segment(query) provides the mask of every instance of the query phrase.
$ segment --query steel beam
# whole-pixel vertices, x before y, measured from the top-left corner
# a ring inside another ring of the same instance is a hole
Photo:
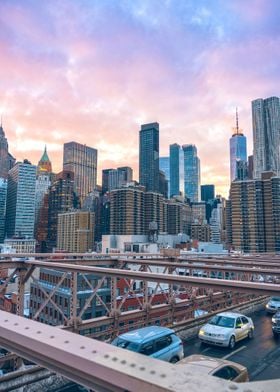
[[[217,392],[237,390],[241,392],[249,391],[254,392],[269,392],[279,390],[279,380],[264,382],[237,384],[206,375],[202,377],[199,372],[190,371],[186,368],[161,361],[75,334],[11,314],[0,311],[0,345],[34,362],[68,378],[69,379],[97,392],[139,392],[139,390],[153,392],[191,392],[210,392],[214,390]]]
[[[39,261],[26,261],[24,264],[53,269],[71,272],[80,272],[91,273],[97,276],[107,276],[113,278],[128,278],[142,281],[147,280],[147,281],[171,284],[177,283],[183,286],[191,286],[209,288],[220,290],[227,290],[248,292],[253,294],[268,295],[280,295],[280,285],[267,283],[262,283],[242,281],[232,280],[226,280],[210,278],[201,278],[189,276],[181,276],[159,273],[143,272],[115,269],[77,265]]]

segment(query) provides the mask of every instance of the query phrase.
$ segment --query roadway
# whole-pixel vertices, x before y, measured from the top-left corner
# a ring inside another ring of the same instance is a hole
[[[196,354],[201,354],[214,357],[223,358],[237,362],[247,367],[249,373],[250,381],[256,381],[274,379],[280,379],[280,339],[274,339],[271,328],[271,319],[272,315],[266,315],[265,309],[248,315],[252,318],[255,326],[254,337],[252,340],[244,339],[243,341],[236,343],[234,350],[213,346],[202,345],[198,338],[191,338],[184,342],[184,350],[185,356]],[[56,392],[70,392],[87,391],[81,387],[79,390],[77,385],[71,383],[63,388],[58,388]]]
[[[254,339],[251,340],[245,339],[240,342],[238,342],[233,350],[225,348],[207,345],[202,345],[198,338],[193,338],[184,342],[184,350],[185,356],[196,354],[201,354],[231,360],[239,363],[247,367],[251,381],[274,379],[280,378],[280,338],[276,339],[273,336],[271,328],[271,315],[266,315],[265,310],[262,310],[249,315],[253,320],[255,326]]]

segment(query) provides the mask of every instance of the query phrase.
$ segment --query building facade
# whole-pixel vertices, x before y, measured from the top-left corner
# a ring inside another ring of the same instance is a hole
[[[153,123],[141,125],[141,129],[139,135],[140,139],[139,148],[139,180],[140,184],[146,188],[146,191],[159,192],[159,123]]]
[[[261,178],[261,173],[265,171],[272,171],[279,175],[280,175],[280,153],[279,155],[280,147],[280,102],[278,97],[271,97],[266,99],[257,99],[252,102],[253,137],[254,174],[254,178]]]
[[[18,162],[9,172],[8,179],[6,213],[6,234],[8,238],[12,238],[14,236],[34,238],[35,210],[35,195],[36,173],[36,165],[31,165],[29,161],[25,160],[22,162]]]
[[[261,179],[242,181],[236,181],[231,184],[230,195],[230,206],[231,219],[227,219],[227,223],[231,225],[229,230],[231,235],[231,245],[234,249],[242,251],[246,253],[253,252],[276,252],[280,251],[280,177],[276,176],[271,172],[264,172]]]
[[[7,190],[7,180],[3,178],[0,178],[0,243],[3,243],[5,236],[5,226],[6,210]]]
[[[214,200],[215,196],[215,185],[211,184],[207,185],[201,185],[201,201],[203,201],[207,202],[211,200]]]
[[[47,244],[46,244],[48,251],[52,251],[57,245],[57,236],[58,218],[58,214],[61,213],[67,212],[78,207],[78,201],[74,191],[74,172],[64,170],[56,175],[54,181],[49,190],[48,195],[48,225]]]
[[[184,153],[184,188],[185,198],[188,198],[190,201],[195,202],[200,201],[200,160],[197,155],[197,149],[195,145],[188,144],[182,146]]]
[[[70,305],[72,296],[71,283],[71,272],[65,278],[60,286],[56,290],[53,300],[56,305],[56,307],[50,302],[38,316],[38,321],[51,325],[61,325],[66,324],[67,318],[70,318]],[[84,307],[88,299],[92,295],[92,290],[87,281],[89,282],[92,287],[96,287],[98,282],[98,278],[91,274],[78,274],[77,279],[77,311],[80,312]],[[40,268],[39,283],[49,295],[63,276],[63,272],[55,270],[51,270],[44,268]],[[33,283],[31,283],[30,292],[30,317],[34,318],[41,305],[45,300],[45,296],[42,290]],[[96,296],[91,302],[90,306],[83,312],[82,319],[85,320],[105,315],[106,311],[100,300],[99,301]],[[97,291],[99,297],[105,304],[110,302],[111,298],[108,283],[107,283]]]
[[[51,181],[53,177],[52,172],[52,165],[50,160],[48,156],[46,146],[44,152],[39,162],[38,162],[36,179],[35,196],[35,238],[37,238],[38,228],[41,223],[38,219],[43,217],[40,211],[43,207],[44,203],[44,198],[47,193],[49,188],[51,184]]]
[[[230,139],[230,180],[231,182],[237,179],[238,177],[238,165],[239,163],[239,167],[247,163],[247,140],[242,131],[239,127],[238,118],[238,114],[236,110],[236,125],[235,130],[231,138]]]
[[[167,196],[164,196],[169,198],[170,196],[170,161],[169,157],[160,157],[159,160],[159,170],[163,172],[165,176],[165,180],[167,181]],[[159,192],[163,194],[162,191],[160,190],[161,192]]]
[[[80,199],[81,206],[82,205],[86,196],[96,188],[97,178],[97,150],[91,147],[74,142],[64,143],[63,162],[63,170],[70,171],[74,173],[74,189],[76,194]]]
[[[60,214],[58,214],[57,246],[58,250],[63,251],[75,253],[76,252],[81,253],[90,252],[93,250],[94,242],[94,213],[92,212],[78,210]]]

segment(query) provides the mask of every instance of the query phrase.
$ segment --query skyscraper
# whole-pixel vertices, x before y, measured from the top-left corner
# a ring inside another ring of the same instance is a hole
[[[170,159],[170,197],[174,196],[175,195],[180,195],[180,147],[177,143],[170,145],[169,149]]]
[[[133,171],[131,167],[120,167],[116,169],[104,169],[102,172],[102,192],[103,194],[114,189],[117,189],[122,187],[131,182],[132,182],[133,176]]]
[[[236,124],[235,131],[231,138],[230,139],[230,178],[231,182],[237,179],[237,168],[238,162],[242,161],[243,162],[239,165],[239,169],[247,160],[247,145],[246,138],[242,132],[243,131],[239,129],[238,117],[238,113],[236,108]]]
[[[271,97],[266,99],[257,99],[252,102],[253,137],[254,174],[254,178],[260,178],[263,171],[272,171],[280,176],[280,102],[278,97]]]
[[[159,169],[164,173],[168,188],[167,193],[168,196],[166,197],[170,197],[170,161],[169,157],[160,157],[159,160]]]
[[[5,235],[5,221],[6,209],[7,189],[7,180],[2,178],[0,178],[0,243],[3,243]]]
[[[86,196],[96,188],[97,174],[97,150],[93,148],[74,142],[64,143],[63,164],[63,170],[70,171],[74,173],[74,189],[82,205]]]
[[[159,124],[157,122],[141,125],[140,135],[139,152],[139,181],[141,185],[145,186],[147,191],[159,192]]]
[[[7,178],[9,170],[14,166],[15,162],[15,160],[8,150],[8,144],[1,122],[0,127],[0,178]]]
[[[44,197],[47,192],[49,187],[51,184],[51,177],[52,167],[51,162],[48,156],[46,146],[43,155],[38,163],[37,170],[36,182],[35,195],[35,239],[36,237],[37,230],[39,215],[40,217],[40,209],[42,208]]]
[[[58,214],[61,213],[67,212],[74,208],[77,208],[77,198],[74,191],[74,174],[70,171],[64,170],[56,175],[56,177],[52,185],[49,190],[48,195],[48,224],[47,247],[50,252],[56,247],[57,243],[57,234],[58,218]]]
[[[213,200],[215,197],[215,185],[209,184],[211,185],[201,185],[201,200],[207,202],[210,200]]]
[[[235,181],[231,184],[230,195],[230,207],[228,211],[231,215],[227,223],[227,229],[230,233],[228,239],[234,248],[246,252],[280,252],[280,221],[279,217],[280,213],[280,177],[275,176],[272,172],[263,172],[260,179],[241,181]]]
[[[9,171],[8,178],[7,200],[6,217],[6,233],[9,238],[16,236],[34,238],[35,206],[35,194],[36,172],[36,165],[31,165],[29,161],[25,160],[23,163],[19,162]]]
[[[190,201],[195,202],[200,201],[200,160],[197,155],[197,149],[195,145],[188,144],[182,146],[184,153],[184,187],[185,197],[190,199]]]

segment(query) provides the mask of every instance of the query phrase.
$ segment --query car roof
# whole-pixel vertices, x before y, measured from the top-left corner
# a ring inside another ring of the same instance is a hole
[[[154,326],[150,326],[138,329],[127,332],[121,335],[118,337],[132,342],[141,343],[148,341],[156,337],[159,337],[169,335],[175,332],[174,331],[174,330],[164,327]]]
[[[237,317],[244,316],[243,314],[236,312],[221,312],[223,313],[218,313],[217,316],[221,316],[232,317]]]
[[[247,370],[244,366],[234,362],[230,361],[224,359],[211,357],[197,354],[196,354],[184,358],[178,362],[176,363],[179,365],[187,365],[188,370],[193,370],[198,369],[201,373],[206,374],[211,374],[216,370],[223,366],[228,365],[233,366],[237,368],[241,371]]]

